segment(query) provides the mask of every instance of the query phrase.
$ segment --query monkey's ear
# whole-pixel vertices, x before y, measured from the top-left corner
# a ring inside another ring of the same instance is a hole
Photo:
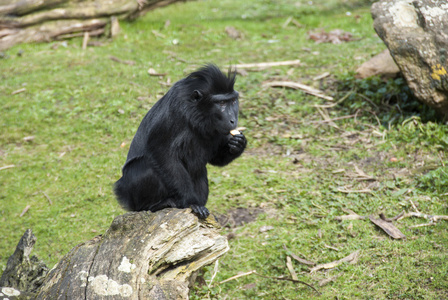
[[[199,91],[198,90],[194,90],[191,96],[191,100],[196,102],[201,100],[203,98],[203,94]]]

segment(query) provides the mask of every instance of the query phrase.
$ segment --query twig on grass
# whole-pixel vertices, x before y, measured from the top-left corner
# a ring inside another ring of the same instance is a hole
[[[417,213],[420,213],[413,201],[410,199],[409,200],[412,206]]]
[[[338,188],[337,191],[344,193],[348,193],[346,194],[353,193],[368,193],[372,194],[372,190],[368,189],[354,190],[349,190],[344,187],[345,188]]]
[[[337,251],[339,251],[339,249],[335,247],[324,244],[324,248],[325,247],[332,250]]]
[[[269,279],[277,280],[282,281],[288,281],[302,284],[307,286],[312,289],[317,293],[320,295],[322,294],[315,288],[311,285],[307,283],[302,281],[289,278],[283,277],[278,277],[268,276],[260,274],[255,271],[253,274],[254,274],[261,277]]]
[[[359,256],[360,250],[358,250],[339,260],[331,262],[330,263],[320,264],[312,268],[310,271],[312,273],[319,270],[324,269],[331,269],[336,267],[341,264],[345,262],[356,263]]]
[[[1,167],[0,166],[0,171],[3,170],[11,168],[14,168],[16,166],[14,165],[9,165]]]
[[[256,270],[254,270],[244,273],[233,276],[218,283],[219,284],[221,284],[238,278],[250,275],[256,273]]]
[[[298,280],[298,278],[293,266],[292,261],[290,256],[287,256],[286,259],[286,265],[291,275],[292,279],[297,280]]]
[[[109,56],[109,60],[110,58],[111,60],[119,63],[131,65],[135,65],[136,63],[135,61],[131,60],[122,60],[114,56]]]
[[[45,196],[51,206],[53,204],[51,199],[50,198],[45,192],[41,191],[41,193]]]
[[[333,97],[325,95],[322,91],[314,88],[310,86],[295,82],[289,81],[273,81],[271,82],[267,82],[263,84],[263,86],[270,87],[286,87],[294,89],[299,89],[303,91],[308,94],[324,99],[329,101],[333,101],[334,99]]]
[[[29,209],[30,209],[31,205],[27,205],[24,209],[20,215],[20,217],[23,217]]]
[[[346,115],[348,116],[343,116],[334,118],[327,120],[315,121],[311,121],[308,123],[313,124],[325,123],[339,120],[352,118],[357,116],[355,115]]]
[[[226,66],[229,67],[233,67],[237,69],[241,69],[262,68],[274,67],[279,66],[285,66],[298,65],[301,63],[300,60],[291,60],[289,61],[269,62],[255,63],[239,64],[231,66]]]
[[[314,81],[317,81],[327,77],[331,75],[329,72],[326,72],[313,78]]]
[[[338,101],[331,104],[325,105],[320,105],[316,104],[312,106],[316,107],[325,108],[330,108],[335,106],[341,103],[347,99],[353,92],[353,90],[350,91],[345,94],[347,95],[345,95],[340,99]]]
[[[385,213],[380,213],[379,215],[381,219],[388,222],[392,222],[397,220],[401,218],[404,214],[404,211],[401,212],[401,213],[396,216],[392,218],[388,218],[383,214]]]
[[[418,212],[410,212],[405,214],[398,219],[400,219],[408,217],[417,217],[426,219],[431,221],[432,222],[436,222],[439,220],[444,220],[448,221],[448,215],[430,215]]]
[[[16,90],[11,93],[11,95],[15,95],[26,91],[26,88],[22,88],[17,90]]]
[[[88,45],[88,42],[90,37],[89,32],[85,31],[87,32],[84,32],[83,40],[82,45],[82,50],[86,50]]]
[[[339,127],[333,122],[329,116],[328,111],[327,112],[326,108],[322,108],[316,107],[316,108],[323,119],[329,123],[329,125],[337,129],[339,129]]]
[[[337,216],[333,219],[340,221],[347,220],[363,220],[367,217],[356,214],[350,214],[348,215]]]
[[[419,224],[408,227],[409,229],[414,228],[429,226],[433,226],[437,224],[433,222],[429,222],[431,223]]]
[[[301,258],[295,254],[290,251],[286,246],[287,245],[283,245],[284,250],[288,251],[289,252],[288,254],[297,261],[302,264],[313,266],[317,264],[316,263],[305,259]],[[306,256],[302,254],[301,254],[304,258]]]
[[[443,160],[442,151],[439,151],[438,153],[438,157],[443,167],[445,167],[445,162]]]
[[[216,260],[214,267],[214,271],[210,280],[209,285],[208,283],[208,287],[209,289],[212,284],[214,279],[218,272],[219,262],[219,260]]]
[[[257,273],[257,271],[255,270],[253,270],[251,271],[233,276],[229,278],[218,283],[219,284],[221,284],[238,278],[254,274],[261,277],[269,279],[277,280],[282,281],[288,281],[302,284],[308,286],[320,295],[322,294],[315,288],[311,285],[305,282],[299,280],[283,277],[278,277],[268,276]]]

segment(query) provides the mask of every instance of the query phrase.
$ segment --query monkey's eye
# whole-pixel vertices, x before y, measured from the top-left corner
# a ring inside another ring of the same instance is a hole
[[[237,100],[238,99],[233,99],[232,104],[236,104]]]
[[[226,105],[226,101],[222,100],[220,101],[219,102],[220,107],[221,106],[225,106]]]

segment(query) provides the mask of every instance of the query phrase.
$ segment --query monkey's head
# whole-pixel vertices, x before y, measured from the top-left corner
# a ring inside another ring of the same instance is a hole
[[[239,95],[234,89],[235,77],[236,73],[231,71],[226,75],[220,71],[218,67],[214,65],[206,65],[206,66],[191,74],[184,80],[188,87],[188,109],[195,118],[188,120],[195,131],[199,131],[202,134],[207,136],[214,135],[228,135],[230,131],[236,128],[238,123],[239,101]]]

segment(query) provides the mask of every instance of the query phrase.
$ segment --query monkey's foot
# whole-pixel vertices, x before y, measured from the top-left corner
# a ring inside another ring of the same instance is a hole
[[[210,214],[208,210],[205,206],[196,205],[192,205],[190,206],[194,214],[195,214],[201,219],[206,219],[209,215]]]

